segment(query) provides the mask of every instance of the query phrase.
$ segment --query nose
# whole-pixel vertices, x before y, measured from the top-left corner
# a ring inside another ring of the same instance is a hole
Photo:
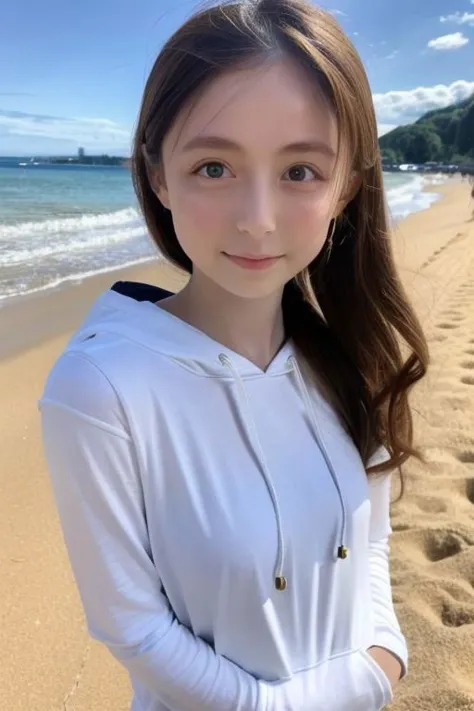
[[[240,213],[237,223],[237,228],[240,232],[245,233],[254,238],[257,239],[270,235],[275,232],[276,226],[276,222],[273,191],[268,185],[258,184],[254,185],[245,195],[240,206]]]

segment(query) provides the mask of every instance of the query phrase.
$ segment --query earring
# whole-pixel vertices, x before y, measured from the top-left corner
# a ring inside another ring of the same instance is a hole
[[[333,240],[336,228],[336,222],[337,222],[336,218],[333,218],[332,223],[332,227],[328,236],[328,247],[329,251],[332,249],[333,245]]]

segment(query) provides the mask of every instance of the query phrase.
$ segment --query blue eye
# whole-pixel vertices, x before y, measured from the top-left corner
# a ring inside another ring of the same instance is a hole
[[[206,177],[210,179],[217,179],[220,177],[222,177],[220,173],[225,167],[223,164],[217,161],[213,161],[209,162],[203,164],[196,169],[192,174],[199,174],[202,169],[211,167],[209,168],[213,169],[207,175],[203,175],[200,177]]]

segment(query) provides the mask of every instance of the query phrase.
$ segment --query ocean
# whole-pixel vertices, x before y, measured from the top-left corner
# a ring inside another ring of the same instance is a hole
[[[22,158],[0,158],[0,307],[18,296],[59,286],[63,282],[81,280],[91,275],[152,260],[157,256],[156,248],[148,235],[143,221],[137,209],[129,169],[117,166],[35,165]],[[398,220],[413,212],[425,209],[438,198],[438,194],[422,192],[423,176],[409,174],[391,173],[384,174],[385,186],[392,219]]]

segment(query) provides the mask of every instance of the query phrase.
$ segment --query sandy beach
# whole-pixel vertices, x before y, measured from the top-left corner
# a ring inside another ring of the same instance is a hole
[[[469,184],[456,179],[432,188],[444,196],[428,209],[412,215],[394,228],[393,239],[397,262],[406,288],[418,312],[430,344],[432,362],[428,377],[413,392],[416,441],[428,459],[427,467],[412,460],[404,467],[407,487],[404,499],[392,509],[393,528],[391,562],[394,602],[410,648],[410,674],[397,691],[394,711],[429,711],[474,710],[474,225]],[[0,711],[128,711],[131,693],[127,675],[104,647],[89,639],[64,546],[42,451],[37,403],[49,369],[97,296],[120,278],[157,284],[176,292],[186,280],[178,271],[156,261],[143,266],[89,278],[80,284],[34,295],[0,309],[0,539],[1,619]]]

